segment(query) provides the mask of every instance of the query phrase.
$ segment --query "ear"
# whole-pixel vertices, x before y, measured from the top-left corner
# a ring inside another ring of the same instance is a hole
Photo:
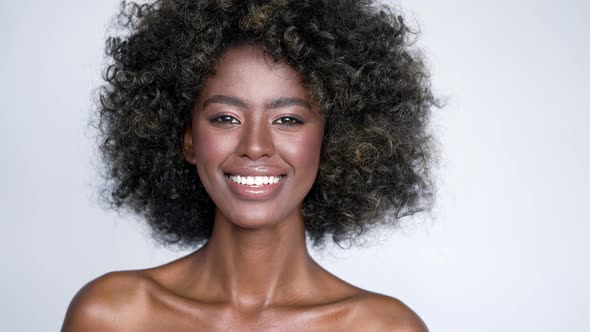
[[[192,130],[192,126],[190,125],[189,124],[185,130],[183,142],[183,154],[186,161],[194,165],[196,164],[196,160],[193,141]]]

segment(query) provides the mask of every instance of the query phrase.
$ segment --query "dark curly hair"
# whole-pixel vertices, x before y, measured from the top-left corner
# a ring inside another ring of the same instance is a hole
[[[123,1],[116,25],[125,33],[108,38],[106,50],[109,61],[104,73],[105,84],[98,93],[100,99],[96,122],[106,178],[105,199],[115,209],[126,208],[143,216],[152,228],[155,238],[166,244],[189,246],[200,244],[209,239],[213,224],[214,204],[201,184],[195,167],[184,159],[182,151],[184,131],[190,123],[194,102],[205,80],[213,71],[216,60],[227,48],[240,43],[256,43],[275,60],[283,59],[299,72],[312,96],[316,99],[325,117],[325,133],[317,179],[304,200],[305,229],[313,244],[319,246],[329,235],[338,244],[356,239],[375,225],[396,225],[400,218],[431,208],[433,199],[431,172],[434,157],[433,140],[428,128],[430,111],[437,103],[431,92],[428,72],[418,51],[413,49],[412,33],[400,14],[387,7],[368,0],[161,0],[146,4]]]

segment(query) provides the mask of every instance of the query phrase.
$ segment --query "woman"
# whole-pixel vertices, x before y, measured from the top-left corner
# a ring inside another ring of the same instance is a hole
[[[375,225],[394,225],[402,217],[429,208],[432,195],[429,174],[431,162],[431,140],[426,128],[433,100],[423,63],[408,47],[408,30],[401,17],[370,1],[339,0],[295,1],[162,0],[150,5],[125,4],[119,18],[130,34],[109,39],[106,52],[114,60],[105,73],[106,84],[100,95],[99,123],[110,203],[117,208],[128,208],[144,216],[161,242],[185,246],[204,245],[194,253],[164,266],[144,270],[109,273],[87,284],[72,301],[62,331],[427,331],[423,322],[413,311],[396,299],[357,288],[333,276],[312,260],[306,249],[306,234],[317,247],[329,236],[338,244],[351,243]]]

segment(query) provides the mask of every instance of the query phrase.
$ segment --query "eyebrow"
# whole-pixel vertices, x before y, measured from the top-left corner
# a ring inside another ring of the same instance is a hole
[[[236,97],[227,96],[223,95],[215,95],[205,100],[202,107],[203,109],[207,107],[209,105],[215,103],[217,103],[244,108],[248,105],[242,100]]]
[[[311,104],[307,101],[303,99],[294,97],[282,97],[272,101],[266,105],[265,104],[265,109],[274,109],[292,106],[301,106],[311,110]],[[229,96],[223,95],[215,95],[205,100],[202,107],[203,109],[210,105],[210,104],[217,103],[243,108],[247,108],[247,103],[241,99],[236,97]]]
[[[281,97],[281,98],[274,100],[268,104],[266,108],[269,109],[273,109],[292,106],[301,106],[306,108],[311,111],[311,106],[309,102],[303,99],[292,97]]]

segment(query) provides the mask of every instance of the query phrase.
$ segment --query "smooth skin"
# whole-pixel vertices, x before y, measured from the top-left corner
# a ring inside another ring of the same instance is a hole
[[[67,312],[62,331],[367,331],[427,331],[426,326],[413,311],[396,299],[357,288],[339,279],[322,268],[311,258],[306,249],[302,202],[313,183],[318,169],[324,122],[320,111],[307,92],[299,74],[286,63],[269,61],[258,46],[245,44],[229,48],[218,61],[215,73],[208,78],[196,102],[191,126],[186,131],[184,139],[184,159],[195,165],[202,183],[216,205],[213,233],[206,245],[190,255],[160,267],[137,271],[113,272],[94,280],[81,289],[74,298]],[[261,174],[280,173],[283,177],[277,189],[262,198],[237,191],[226,174],[243,172]]]

